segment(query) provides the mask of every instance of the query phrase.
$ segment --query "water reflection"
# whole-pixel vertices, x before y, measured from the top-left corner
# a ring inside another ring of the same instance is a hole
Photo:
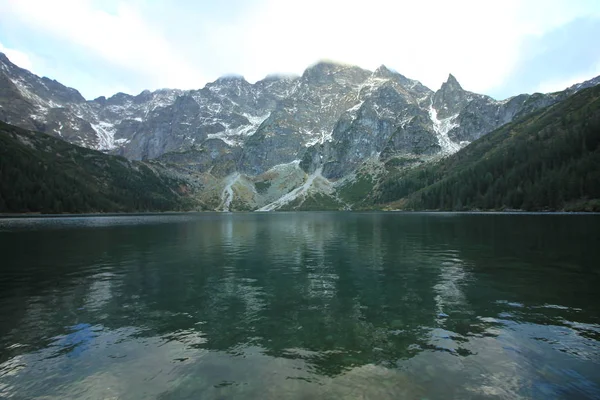
[[[15,222],[0,219],[0,245],[5,261],[0,282],[0,396],[59,398],[102,397],[139,398],[299,397],[456,398],[501,397],[550,398],[599,396],[600,312],[596,289],[600,280],[595,262],[599,255],[597,216],[424,215],[329,213],[290,213],[286,214],[225,214],[20,220]]]

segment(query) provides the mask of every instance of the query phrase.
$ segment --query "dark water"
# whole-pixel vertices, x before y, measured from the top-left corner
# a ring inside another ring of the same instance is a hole
[[[600,398],[600,215],[502,215],[355,213],[256,213],[0,220],[0,398],[35,399],[277,399],[288,398],[459,399],[498,398],[575,399]]]

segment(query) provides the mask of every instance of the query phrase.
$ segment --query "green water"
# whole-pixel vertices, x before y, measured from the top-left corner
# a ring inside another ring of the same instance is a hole
[[[0,219],[0,398],[31,399],[310,399],[314,398],[419,399],[519,398],[570,399],[600,398],[600,215],[414,214],[384,213],[253,213],[23,219]]]

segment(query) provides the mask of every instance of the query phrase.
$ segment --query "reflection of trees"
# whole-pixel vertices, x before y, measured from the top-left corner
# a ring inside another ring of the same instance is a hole
[[[61,328],[83,323],[111,328],[134,327],[137,335],[163,337],[189,346],[240,354],[249,346],[261,347],[267,355],[305,360],[315,373],[333,376],[349,368],[372,363],[390,366],[425,349],[449,351],[456,355],[470,354],[462,346],[470,336],[487,335],[497,321],[478,317],[499,315],[507,306],[495,299],[529,299],[528,277],[514,270],[514,260],[560,259],[562,253],[557,249],[556,256],[538,253],[550,245],[559,247],[560,243],[545,231],[553,232],[542,221],[540,229],[523,227],[515,234],[514,220],[527,217],[485,216],[485,224],[475,216],[361,214],[246,214],[203,217],[192,223],[169,224],[60,231],[57,235],[30,234],[29,241],[42,242],[36,257],[25,252],[14,258],[15,265],[32,265],[27,279],[14,279],[6,296],[16,308],[8,312],[2,300],[2,315],[8,315],[8,330],[1,332],[7,343],[24,334],[19,340],[34,348],[46,346],[48,339],[67,333]],[[559,283],[549,280],[535,286],[546,287],[557,289]]]
[[[587,215],[463,215],[459,217],[448,217],[446,222],[437,226],[437,235],[432,236],[433,241],[452,237],[451,245],[460,250],[461,257],[465,262],[465,269],[471,277],[477,276],[478,284],[463,285],[463,293],[470,301],[474,314],[482,316],[497,316],[509,311],[519,317],[519,307],[514,308],[514,302],[524,305],[522,318],[534,323],[561,323],[560,318],[553,318],[551,308],[542,312],[530,312],[526,309],[543,305],[560,305],[570,309],[586,309],[586,314],[577,316],[586,322],[599,323],[589,316],[600,315],[600,305],[595,299],[595,289],[600,282],[600,277],[597,273],[597,261],[600,257],[600,237],[598,230],[600,220],[597,216]]]

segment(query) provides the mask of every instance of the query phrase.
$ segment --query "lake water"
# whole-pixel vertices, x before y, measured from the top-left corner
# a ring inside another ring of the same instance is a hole
[[[0,219],[0,398],[31,399],[335,399],[486,399],[600,399],[600,215],[589,215],[340,213],[265,213]]]

